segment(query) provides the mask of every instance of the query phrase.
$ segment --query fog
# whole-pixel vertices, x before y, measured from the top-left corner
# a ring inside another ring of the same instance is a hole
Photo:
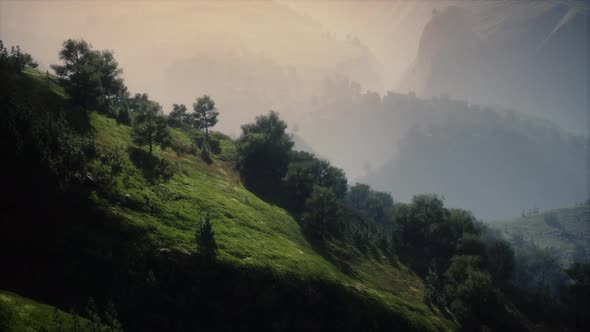
[[[38,61],[43,71],[56,62],[61,43],[68,38],[83,38],[99,49],[111,49],[123,70],[126,84],[132,93],[147,93],[169,111],[173,103],[191,105],[196,97],[210,93],[220,110],[220,122],[214,129],[237,137],[240,125],[271,109],[278,110],[296,136],[297,146],[314,152],[345,170],[350,181],[361,180],[393,193],[395,199],[408,200],[412,194],[433,190],[448,195],[450,204],[470,209],[486,218],[515,216],[521,209],[559,207],[588,199],[588,81],[588,7],[577,2],[522,4],[517,8],[484,2],[444,1],[385,1],[365,2],[343,1],[307,2],[296,1],[174,2],[0,2],[0,7],[0,37],[6,45],[18,44]],[[494,165],[495,177],[480,177],[478,171],[489,173],[490,168],[452,158],[476,159],[493,147],[495,152],[488,165]],[[469,128],[491,133],[477,145],[460,145]],[[442,136],[449,129],[447,145],[427,147],[418,132]],[[469,121],[450,122],[451,117],[472,115],[469,110],[487,108]],[[498,183],[498,178],[509,184],[493,187],[494,194],[478,196],[488,183]],[[525,177],[527,167],[535,167],[543,163],[534,176]],[[548,163],[557,151],[563,154],[562,163]],[[467,181],[483,181],[479,186],[453,185]],[[541,145],[547,146],[529,155],[521,154]],[[540,190],[552,191],[552,195],[534,196]],[[539,189],[540,179],[551,179],[544,188]],[[507,145],[520,146],[509,152],[501,148]],[[460,24],[454,19],[470,17]],[[436,148],[437,153],[427,153],[428,148]],[[444,173],[435,167],[444,163]],[[513,122],[505,114],[516,114]]]

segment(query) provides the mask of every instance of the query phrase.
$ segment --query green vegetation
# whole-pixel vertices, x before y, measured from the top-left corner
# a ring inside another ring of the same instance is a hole
[[[94,51],[84,41],[67,41],[61,54],[66,67],[55,67],[62,79],[30,70],[2,72],[2,81],[15,88],[0,100],[5,110],[0,116],[2,145],[7,160],[3,165],[4,215],[0,257],[8,268],[0,277],[0,287],[63,308],[74,308],[85,315],[93,332],[105,325],[109,331],[216,330],[400,330],[419,331],[482,330],[527,330],[528,323],[512,303],[512,295],[529,291],[521,287],[513,290],[514,252],[504,240],[476,221],[469,211],[445,208],[440,195],[416,195],[409,204],[394,203],[390,195],[360,184],[349,187],[343,171],[311,154],[293,151],[293,142],[277,112],[271,112],[242,127],[242,135],[235,141],[220,133],[207,131],[218,121],[212,98],[200,97],[195,106],[196,116],[188,123],[185,108],[177,105],[172,119],[161,113],[159,105],[143,93],[130,97],[120,80],[123,98],[114,99],[102,74],[106,62],[111,79],[119,72],[113,57]],[[587,289],[584,267],[570,270],[578,288]],[[54,329],[63,330],[59,312],[53,323]],[[98,107],[106,100],[116,100],[113,108]],[[77,65],[78,54],[89,59]],[[81,88],[89,83],[96,90]],[[567,301],[580,301],[571,295]],[[13,313],[3,310],[5,318]]]
[[[215,103],[211,97],[207,95],[205,95],[196,99],[196,101],[193,105],[193,126],[196,128],[205,130],[205,135],[203,145],[203,150],[208,158],[209,152],[209,145],[208,141],[209,137],[209,128],[214,127],[218,121],[218,117],[219,113],[215,107]]]
[[[2,276],[2,284],[11,289],[67,307],[83,307],[88,297],[94,296],[102,307],[111,299],[121,308],[122,324],[132,330],[152,325],[161,327],[180,317],[173,314],[156,322],[148,320],[141,311],[132,312],[147,294],[145,287],[163,287],[169,283],[162,279],[194,276],[197,281],[209,275],[197,267],[187,267],[182,257],[201,252],[194,239],[201,211],[209,211],[214,226],[218,265],[205,270],[224,274],[218,278],[209,297],[214,302],[214,295],[231,307],[243,302],[220,289],[229,288],[228,280],[233,280],[235,287],[244,287],[243,280],[248,280],[249,287],[265,294],[264,285],[273,284],[277,290],[251,310],[271,305],[296,289],[317,293],[315,301],[302,307],[296,299],[286,306],[291,312],[319,310],[313,324],[335,324],[326,311],[328,307],[349,319],[351,329],[368,319],[376,326],[402,326],[418,330],[452,330],[456,324],[427,307],[422,300],[423,285],[420,278],[402,265],[393,266],[379,256],[368,257],[350,252],[338,242],[327,245],[326,256],[319,254],[309,243],[296,220],[285,210],[262,200],[241,185],[239,174],[234,170],[236,146],[229,138],[216,132],[210,135],[220,142],[221,152],[209,163],[190,153],[178,153],[173,149],[152,148],[154,157],[169,162],[175,170],[170,178],[148,179],[132,159],[134,148],[132,128],[105,114],[90,112],[88,116],[89,133],[74,133],[67,139],[51,132],[42,135],[82,145],[48,145],[42,140],[22,146],[25,158],[35,158],[38,148],[47,149],[48,162],[31,169],[20,169],[26,159],[10,158],[12,178],[4,189],[13,191],[13,199],[8,203],[6,228],[12,237],[2,243],[3,252],[19,252],[18,261],[3,256],[13,269]],[[54,77],[28,70],[20,74],[3,78],[18,88],[18,94],[10,96],[17,106],[24,98],[33,100],[31,116],[42,116],[37,110],[56,103],[63,105],[64,114],[46,120],[50,125],[62,117],[69,118],[68,100]],[[171,144],[189,151],[194,132],[189,129],[170,129]],[[170,305],[181,315],[180,307],[189,303],[178,293],[173,304],[160,298],[161,305],[147,300],[143,302],[154,306],[142,310],[157,310]],[[50,267],[38,269],[34,276],[26,274],[22,262],[41,259],[52,263]],[[27,140],[39,132],[17,129],[3,132]],[[66,285],[75,285],[80,293],[72,298],[59,296]],[[349,256],[339,264],[349,266],[345,271],[329,257],[331,251]],[[46,201],[33,211],[24,209],[28,200],[37,201],[36,196]],[[58,254],[58,243],[64,242],[78,249]],[[78,163],[71,165],[72,157],[63,158],[70,147],[77,151]],[[44,214],[52,220],[61,214],[59,223],[39,223],[39,216]],[[109,270],[126,276],[116,282],[110,281]],[[56,168],[51,184],[47,182],[46,169]],[[15,239],[30,233],[31,242],[23,243]],[[283,319],[280,315],[257,324],[264,324]],[[79,264],[93,267],[90,275]],[[13,151],[14,147],[7,143],[4,150]],[[85,147],[86,141],[93,147],[91,152]],[[32,174],[38,174],[28,181],[22,181]],[[21,114],[22,109],[16,108],[14,116]],[[63,164],[57,163],[52,156],[59,157]],[[136,296],[123,295],[132,290]],[[174,269],[175,276],[167,275]],[[74,267],[78,273],[69,272]],[[57,186],[53,183],[69,184]]]
[[[74,331],[74,326],[78,326],[78,331],[92,331],[87,328],[89,321],[85,319],[57,309],[51,306],[30,300],[9,292],[0,291],[0,330],[7,332],[16,332],[53,331],[52,327],[54,328],[58,326],[62,327],[61,331]]]

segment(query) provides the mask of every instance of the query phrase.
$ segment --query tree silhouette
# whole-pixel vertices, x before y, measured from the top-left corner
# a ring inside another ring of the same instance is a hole
[[[204,129],[205,133],[205,138],[203,144],[203,149],[208,149],[208,136],[209,128],[214,127],[218,121],[218,117],[219,113],[215,107],[215,103],[213,99],[207,95],[197,98],[197,101],[193,105],[193,124],[196,128],[200,129]]]
[[[164,148],[168,143],[170,135],[165,120],[161,115],[161,108],[157,103],[142,100],[139,105],[139,109],[133,123],[133,138],[135,143],[141,146],[148,144],[150,156],[152,156],[154,145],[159,145]]]
[[[197,245],[202,256],[206,261],[210,262],[215,261],[217,253],[217,246],[215,238],[215,234],[211,220],[209,212],[207,212],[201,216],[201,220],[198,226],[195,236]]]

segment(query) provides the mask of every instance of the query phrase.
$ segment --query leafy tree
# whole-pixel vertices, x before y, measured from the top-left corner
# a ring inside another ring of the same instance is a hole
[[[1,39],[0,41],[0,71],[19,72],[27,66],[33,68],[37,68],[38,64],[34,62],[31,55],[27,53],[22,53],[19,46],[12,46],[10,52],[5,47]]]
[[[430,239],[431,224],[440,223],[447,219],[449,214],[448,210],[444,209],[442,197],[435,195],[418,195],[413,197],[412,203],[407,205],[400,205],[396,212],[396,218],[398,225],[398,232],[400,240],[400,245],[411,251],[417,250],[423,252],[428,248],[428,243]]]
[[[438,273],[436,273],[433,269],[429,269],[428,273],[424,280],[425,288],[424,299],[426,303],[438,306],[444,305],[444,298],[443,289],[444,285]]]
[[[481,239],[478,234],[469,232],[467,232],[462,235],[457,244],[456,249],[456,253],[460,255],[485,257],[486,253],[486,245]]]
[[[123,80],[120,76],[124,71],[118,66],[118,62],[115,60],[113,52],[109,50],[99,52],[99,66],[98,68],[103,94],[99,100],[100,106],[104,112],[112,116],[116,115],[115,111],[125,106],[129,94]]]
[[[217,246],[215,238],[215,234],[211,220],[210,215],[208,212],[201,216],[201,220],[196,232],[195,238],[200,252],[206,260],[210,262],[215,260],[217,253]]]
[[[197,98],[197,101],[193,105],[193,122],[195,127],[199,129],[204,129],[205,133],[204,147],[207,149],[208,140],[209,136],[209,128],[214,127],[218,121],[218,117],[219,113],[215,107],[215,103],[213,99],[207,95]]]
[[[71,97],[74,103],[84,108],[94,108],[104,110],[112,113],[118,102],[122,100],[126,94],[127,89],[124,84],[123,79],[119,76],[122,72],[115,59],[112,51],[95,51],[90,44],[83,40],[78,40],[68,39],[63,43],[63,47],[59,53],[59,57],[62,61],[64,65],[51,65],[51,67],[61,79],[68,93]]]
[[[167,127],[165,118],[161,114],[161,108],[157,103],[149,101],[142,101],[133,122],[133,138],[135,143],[140,146],[147,145],[149,148],[150,157],[152,153],[154,145],[160,145],[163,149],[169,143],[170,135],[169,131]]]
[[[356,184],[350,187],[347,197],[347,202],[349,206],[358,210],[364,210],[367,204],[366,204],[371,194],[371,189],[369,185],[360,183],[356,183]]]
[[[317,239],[325,239],[330,234],[336,235],[339,230],[340,222],[342,215],[341,208],[337,201],[336,197],[333,191],[327,188],[315,185],[310,196],[305,203],[304,213],[302,219],[306,231],[313,237]]]
[[[247,124],[241,127],[242,133],[237,142],[238,161],[238,165],[241,175],[247,186],[259,192],[272,193],[277,193],[280,189],[281,181],[285,175],[289,164],[289,155],[294,144],[291,136],[286,133],[287,124],[280,119],[277,112],[272,111],[265,115],[257,116],[255,123]]]
[[[289,194],[293,207],[299,210],[312,192],[314,185],[317,185],[331,189],[339,200],[345,197],[347,189],[347,180],[343,171],[331,165],[328,161],[319,159],[312,154],[306,152],[294,151],[291,155],[287,171],[283,181],[285,188]]]
[[[104,93],[101,81],[101,76],[99,70],[101,63],[99,52],[92,50],[92,46],[83,40],[78,40],[68,39],[63,43],[63,47],[59,54],[59,59],[63,61],[64,65],[51,65],[51,67],[61,79],[65,87],[75,104],[85,108],[98,106],[98,100]]]
[[[485,263],[486,269],[490,274],[495,284],[502,287],[512,280],[514,269],[514,251],[507,241],[500,239],[495,239],[486,243]]]
[[[190,116],[187,112],[187,107],[183,104],[173,104],[173,110],[169,113],[168,118],[168,124],[173,127],[179,127],[183,124],[187,124],[190,123]]]
[[[496,300],[491,277],[488,273],[480,268],[481,262],[480,258],[476,256],[454,256],[450,266],[444,275],[445,281],[444,297],[451,310],[458,316],[467,329],[473,325],[477,324],[486,311],[492,311]]]

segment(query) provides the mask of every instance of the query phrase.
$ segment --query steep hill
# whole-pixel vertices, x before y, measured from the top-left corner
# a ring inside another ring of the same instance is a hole
[[[210,164],[190,153],[190,132],[172,128],[172,149],[153,151],[162,164],[163,177],[147,179],[141,171],[145,156],[131,141],[131,128],[103,115],[91,112],[88,118],[77,119],[94,129],[89,145],[99,156],[89,163],[85,173],[72,175],[72,189],[67,193],[49,191],[35,165],[30,170],[7,169],[12,175],[5,190],[13,191],[11,199],[5,202],[6,217],[1,223],[10,235],[2,241],[0,257],[6,269],[0,277],[0,288],[62,308],[80,308],[93,296],[101,307],[111,300],[115,305],[127,330],[183,330],[201,328],[208,330],[301,329],[379,330],[397,328],[408,330],[435,331],[454,330],[457,324],[424,304],[424,286],[422,280],[399,262],[392,262],[378,253],[366,255],[337,243],[330,243],[320,252],[307,241],[295,219],[283,209],[262,200],[242,186],[234,167],[235,142],[220,133],[212,134],[220,141],[221,151]],[[27,70],[22,74],[6,77],[5,81],[16,93],[9,96],[10,105],[29,107],[31,114],[65,109],[66,117],[75,117],[77,110],[68,109],[67,98],[54,78],[33,70]],[[218,248],[218,263],[210,266],[196,258],[201,250],[195,243],[195,231],[204,212],[211,214]],[[29,145],[23,145],[25,156]]]
[[[539,213],[531,213],[515,220],[490,222],[489,225],[499,230],[511,240],[513,244],[517,244],[517,241],[526,241],[531,242],[540,247],[551,251],[556,254],[559,259],[560,264],[565,267],[569,266],[573,262],[585,262],[590,260],[590,205],[587,203],[574,207],[550,210]]]

